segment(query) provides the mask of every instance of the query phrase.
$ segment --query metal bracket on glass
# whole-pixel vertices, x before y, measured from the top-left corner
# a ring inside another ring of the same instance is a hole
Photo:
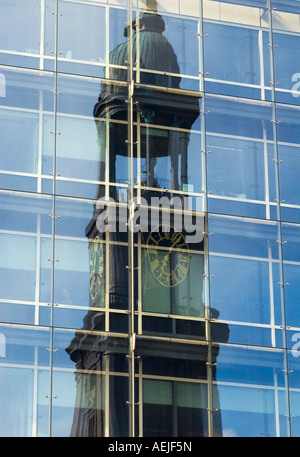
[[[58,351],[57,347],[56,349],[52,349],[52,352],[58,352]],[[51,351],[51,349],[47,347],[46,350],[47,351]]]
[[[49,259],[47,260],[52,262],[54,260],[51,258],[47,258]],[[60,260],[61,259],[56,259],[56,262],[59,262]]]
[[[220,410],[218,408],[212,409],[214,408],[207,408],[207,411],[213,412],[217,412]]]
[[[125,141],[126,144],[130,144],[130,142],[127,138]],[[138,144],[138,141],[134,141],[133,144],[136,144],[134,145]]]
[[[281,242],[280,240],[276,240],[276,243],[279,244],[287,244],[287,241],[283,241]]]
[[[132,101],[132,103],[137,105],[140,103],[137,101]],[[127,99],[125,99],[125,103],[127,103],[128,105],[129,101],[128,99]]]
[[[279,159],[281,160],[278,160],[274,158],[272,160],[275,164],[275,162],[278,163],[283,163],[283,160]]]
[[[210,154],[212,151],[211,150],[205,151],[207,150],[202,150],[199,152],[204,153]]]
[[[272,123],[282,124],[281,123],[280,119],[279,121],[276,121],[272,119],[269,121]],[[278,83],[277,84],[278,86]]]
[[[54,218],[52,217],[59,219],[60,217],[60,215],[54,216],[51,214],[49,214],[49,218]]]
[[[209,366],[216,366],[217,365],[216,361],[215,363],[206,362],[206,365]]]
[[[287,286],[289,286],[289,283],[278,282],[278,285]]]

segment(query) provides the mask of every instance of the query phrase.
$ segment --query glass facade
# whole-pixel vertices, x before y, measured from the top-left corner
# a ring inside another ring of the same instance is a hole
[[[24,0],[0,0],[0,244],[0,436],[22,437],[276,437],[300,436],[299,380],[300,330],[299,296],[300,246],[300,187],[298,183],[300,136],[300,5],[298,0]]]

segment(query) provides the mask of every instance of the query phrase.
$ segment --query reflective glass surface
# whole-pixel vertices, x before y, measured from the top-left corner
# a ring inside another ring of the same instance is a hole
[[[33,71],[17,70],[4,66],[1,70],[3,93],[0,99],[1,133],[0,147],[1,151],[0,174],[1,188],[34,192],[53,193],[53,173],[55,131],[54,108],[55,104],[54,75],[50,73]]]
[[[295,151],[298,150],[300,142],[299,127],[299,108],[290,106],[286,106],[278,103],[276,109],[277,113],[278,125],[277,129],[278,133],[278,147],[279,169],[281,212],[281,216],[284,221],[294,221],[299,222],[299,200],[299,189],[297,185],[297,180],[295,177],[295,173],[298,169],[298,157]]]
[[[49,436],[49,418],[51,389],[50,356],[50,331],[46,328],[37,328],[14,325],[6,326],[2,324],[0,336],[1,346],[0,372],[1,380],[1,403],[7,414],[1,416],[1,437],[26,437],[37,436],[42,437]]]
[[[0,33],[1,49],[1,63],[7,65],[13,65],[32,68],[39,68],[40,60],[40,55],[44,52],[41,48],[41,6],[39,0],[29,0],[25,5],[23,1],[17,0],[9,1],[5,0],[1,0],[0,5],[0,14],[3,20]]]
[[[110,436],[126,436],[128,432],[128,407],[126,403],[128,396],[128,364],[125,356],[127,349],[126,340],[120,342],[116,351],[117,340],[107,335],[92,335],[84,332],[56,331],[54,335],[53,384],[54,399],[52,406],[52,422],[53,436],[68,437],[87,436],[91,437]]]
[[[269,81],[265,80],[265,70],[269,71],[270,59],[270,51],[268,45],[262,41],[268,38],[269,12],[264,1],[259,1],[254,3],[250,1],[233,1],[227,2],[211,0],[204,0],[203,5],[203,31],[205,88],[207,92],[246,97],[257,99],[265,99],[267,90],[267,100],[270,89]]]
[[[50,322],[51,284],[51,270],[52,244],[51,240],[53,201],[51,197],[40,198],[34,195],[18,194],[7,193],[2,191],[0,195],[1,215],[0,241],[1,245],[1,288],[1,322],[32,324],[41,325],[44,315],[48,326]]]
[[[209,256],[210,268],[210,289],[211,307],[218,310],[218,319],[228,321],[230,331],[229,342],[236,343],[243,343],[262,344],[268,346],[275,344],[281,346],[281,340],[275,341],[275,324],[282,325],[284,321],[281,308],[280,285],[280,270],[278,260],[279,254],[278,250],[280,245],[278,241],[279,226],[275,223],[261,223],[255,220],[246,220],[234,218],[222,218],[209,216],[209,232],[213,234],[209,238],[210,252]],[[256,328],[251,325],[256,322]]]
[[[270,211],[269,190],[269,182],[274,183],[274,163],[268,153],[268,147],[272,149],[273,135],[272,118],[273,112],[271,104],[250,101],[246,99],[237,99],[207,96],[206,100],[207,113],[206,128],[207,173],[208,211],[265,218]]]
[[[285,387],[286,383],[284,371],[284,353],[280,351],[252,350],[241,348],[227,347],[223,345],[219,349],[216,370],[213,395],[214,401],[214,409],[219,409],[221,413],[223,435],[230,437],[264,437],[287,436],[287,421],[285,417],[288,413],[288,405]],[[214,421],[214,427],[219,425],[220,421]],[[279,414],[275,414],[278,408]]]
[[[110,437],[283,437],[300,435],[298,420],[300,323],[299,318],[299,225],[300,221],[299,160],[299,1],[293,0],[30,0],[0,0],[0,366],[1,436]]]

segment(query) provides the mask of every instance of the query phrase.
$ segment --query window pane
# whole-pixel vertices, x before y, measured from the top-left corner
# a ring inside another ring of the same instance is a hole
[[[52,221],[51,217],[52,209],[52,199],[48,198],[42,199],[24,195],[18,196],[3,192],[0,195],[0,222],[1,280],[0,294],[1,306],[1,321],[38,324],[41,317],[40,313],[47,313],[51,299],[50,283],[51,275],[51,270],[48,259],[51,255],[51,241]],[[49,271],[49,284],[44,284],[44,265]]]
[[[267,46],[263,47],[261,39],[262,33],[268,35],[269,19],[269,11],[265,8],[265,4],[262,0],[254,2],[247,0],[239,1],[217,1],[204,0],[203,10],[204,18],[203,31],[204,55],[205,87],[207,92],[247,97],[258,99],[265,99],[266,91],[270,91],[269,81],[264,80],[264,74],[263,61],[267,62],[265,67],[269,68],[269,58],[270,52]]]
[[[299,232],[300,228],[298,224],[283,224],[282,228],[283,244],[283,256],[284,280],[286,285],[284,289],[285,295],[285,302],[286,324],[293,327],[300,328],[300,321],[298,311],[299,283],[298,278],[300,269],[299,258]]]
[[[285,417],[287,404],[284,400],[287,394],[285,385],[283,369],[284,365],[283,352],[277,352],[239,348],[232,348],[221,345],[218,357],[215,379],[216,379],[214,395],[214,408],[220,408],[221,412],[223,436],[242,437],[275,436],[286,436],[287,431]]]
[[[300,190],[296,173],[298,169],[299,158],[297,152],[299,148],[300,141],[299,128],[299,108],[288,106],[278,104],[277,107],[278,125],[277,129],[278,133],[278,153],[280,162],[279,165],[280,191],[280,197],[282,205],[281,216],[283,220],[299,222],[300,218],[299,206],[300,202]]]
[[[39,68],[40,59],[40,41],[41,19],[41,8],[39,0],[29,0],[25,3],[21,0],[1,0],[0,5],[0,14],[2,24],[0,28],[1,56],[1,63],[5,65],[13,65],[34,68]]]
[[[207,436],[207,409],[206,384],[198,384],[160,380],[153,380],[145,379],[143,383],[143,421],[144,431],[143,436],[155,436],[170,437],[183,436],[187,437],[198,436]]]
[[[136,80],[140,83],[160,86],[195,90],[199,90],[199,46],[198,25],[197,21],[181,17],[171,17],[164,14],[159,14],[146,8],[134,15],[133,30],[133,61],[136,62]]]
[[[53,380],[53,393],[54,391],[52,422],[53,436],[78,437],[95,437],[114,436],[128,436],[128,407],[126,403],[128,399],[128,364],[125,356],[128,346],[128,340],[124,341],[123,346],[118,344],[117,339],[106,335],[88,334],[84,332],[55,331],[54,335]],[[108,372],[114,370],[114,357],[123,353],[124,360],[124,368],[122,376],[114,376]]]
[[[212,216],[209,219],[209,233],[214,233],[210,238],[210,293],[211,307],[217,310],[218,315],[217,319],[229,321],[230,336],[228,341],[241,343],[271,345],[275,340],[274,327],[275,322],[280,325],[283,321],[281,313],[280,284],[278,257],[278,227],[276,223],[263,224],[255,220],[242,220],[230,218],[220,218]],[[244,326],[234,327],[233,322],[255,324],[258,326],[247,331]],[[280,339],[276,344],[281,345]],[[216,332],[218,328],[216,324]]]
[[[58,72],[95,76],[104,77],[103,73],[106,55],[106,19],[105,21],[106,10],[103,5],[95,5],[86,3],[68,2],[60,0],[58,3],[59,14],[58,27]],[[83,37],[89,38],[83,40]]]
[[[206,143],[207,153],[208,207],[211,212],[220,212],[224,214],[233,214],[265,218],[269,208],[268,194],[269,180],[269,166],[273,165],[272,172],[274,181],[274,163],[268,155],[268,144],[272,145],[273,138],[272,121],[272,107],[270,103],[253,103],[246,100],[219,97],[207,96],[206,106],[209,113],[206,117],[207,129]]]
[[[8,189],[41,192],[52,192],[52,182],[53,178],[49,173],[53,173],[54,141],[54,78],[52,74],[30,71],[18,71],[3,69],[2,74],[5,85],[5,94],[0,99],[0,116],[1,120],[0,135],[0,149],[1,153],[0,166],[1,187]],[[45,166],[47,170],[47,176],[42,176],[42,173],[46,173]]]
[[[8,327],[1,325],[1,334],[0,393],[2,409],[6,413],[1,415],[1,437],[42,437],[49,436],[49,432],[50,382],[50,333],[48,329],[23,328],[16,326]]]

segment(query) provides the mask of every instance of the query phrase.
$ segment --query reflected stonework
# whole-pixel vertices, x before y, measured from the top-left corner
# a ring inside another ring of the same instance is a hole
[[[154,373],[158,376],[174,377],[174,381],[162,381],[166,391],[161,399],[159,381],[156,390],[152,391],[144,379],[143,430],[134,430],[142,436],[208,436],[208,401],[203,389],[208,381],[206,370],[210,370],[210,383],[215,379],[215,367],[218,349],[210,349],[206,327],[203,295],[204,271],[204,240],[193,246],[195,253],[191,254],[183,233],[171,231],[166,235],[164,226],[154,236],[152,232],[140,234],[144,255],[139,266],[142,270],[141,293],[144,311],[153,312],[153,317],[142,316],[143,334],[135,335],[136,377],[140,370],[146,375]],[[121,385],[119,377],[111,375],[120,368],[115,363],[121,356],[125,361],[131,342],[127,330],[121,335],[86,333],[93,331],[105,332],[108,328],[104,308],[128,310],[130,273],[127,268],[128,233],[113,232],[98,233],[97,219],[101,211],[95,204],[93,217],[86,230],[90,253],[90,308],[84,319],[84,325],[66,349],[76,367],[77,396],[71,436],[129,436],[128,384],[131,378],[123,375]],[[157,14],[143,12],[133,23],[133,56],[135,60],[138,42],[140,59],[144,68],[154,72],[141,72],[140,79],[134,90],[134,121],[142,123],[140,156],[135,148],[134,157],[141,161],[141,194],[150,205],[151,197],[172,196],[172,190],[185,192],[188,188],[188,151],[189,132],[199,115],[199,95],[193,96],[175,92],[162,91],[159,86],[178,88],[180,83],[179,67],[174,50],[163,35],[164,19]],[[118,183],[116,167],[118,156],[128,157],[127,132],[128,102],[127,85],[121,86],[117,81],[127,81],[127,69],[121,68],[128,59],[129,43],[120,44],[110,55],[111,77],[117,84],[104,83],[94,110],[99,146],[99,180],[104,183],[108,174],[110,183]],[[156,167],[161,157],[170,157],[171,175],[167,185],[156,177]],[[176,377],[193,377],[196,370],[205,383],[196,385],[199,390],[194,391],[194,385],[176,381]],[[216,435],[222,436],[221,411],[219,406],[214,412],[214,429]],[[220,324],[218,341],[228,341],[228,326]],[[201,345],[179,342],[182,337],[204,341]],[[105,185],[99,184],[97,199],[107,196]],[[109,197],[118,202],[117,188],[110,186]],[[154,340],[151,334],[175,337],[173,342],[164,339]],[[164,134],[150,126],[161,125],[171,128]],[[139,294],[136,284],[134,290],[136,305]],[[162,72],[175,73],[179,76],[165,76]],[[172,314],[172,318],[165,316],[159,318],[159,313]],[[216,317],[218,312],[211,309],[211,318]],[[161,423],[157,421],[158,415],[166,418]],[[184,315],[185,319],[174,318],[175,314]],[[189,398],[196,394],[195,403]],[[140,414],[141,409],[135,409],[135,414]],[[129,370],[126,362],[125,374]]]

